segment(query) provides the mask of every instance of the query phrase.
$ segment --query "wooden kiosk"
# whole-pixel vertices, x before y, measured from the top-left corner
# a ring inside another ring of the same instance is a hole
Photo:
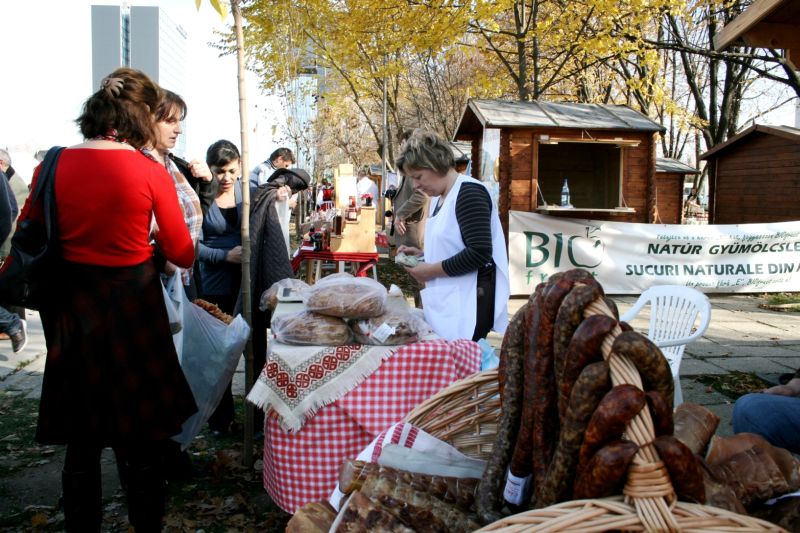
[[[656,139],[664,128],[644,115],[626,106],[533,101],[529,102],[470,99],[455,132],[455,140],[472,142],[472,176],[485,181],[497,180],[499,212],[504,231],[508,232],[508,214],[510,210],[537,212],[549,215],[629,222],[653,223],[658,221],[656,166]],[[558,202],[565,177],[568,181],[573,208],[561,208]]]

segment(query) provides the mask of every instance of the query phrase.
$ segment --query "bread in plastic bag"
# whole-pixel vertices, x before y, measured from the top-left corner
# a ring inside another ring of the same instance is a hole
[[[352,333],[346,322],[340,318],[323,315],[309,311],[300,311],[302,312],[281,314],[271,319],[271,331],[278,341],[286,344],[336,346],[350,343],[352,339]]]
[[[293,278],[285,278],[274,283],[265,291],[262,294],[259,305],[261,311],[273,310],[277,307],[279,293],[284,289],[291,289],[296,292],[300,292],[310,287],[307,283],[301,280]]]
[[[420,334],[424,327],[413,313],[407,308],[388,308],[386,312],[376,317],[363,319],[351,319],[349,323],[353,332],[356,342],[369,345],[400,345],[415,342],[420,339]]]
[[[302,296],[307,310],[326,315],[347,318],[370,318],[378,316],[384,312],[387,295],[387,290],[382,284],[370,278],[363,277],[339,277],[328,276],[320,280],[314,285],[303,292]]]

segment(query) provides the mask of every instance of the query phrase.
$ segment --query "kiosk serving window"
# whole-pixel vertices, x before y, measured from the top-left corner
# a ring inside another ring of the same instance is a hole
[[[538,184],[541,193],[536,200],[539,208],[560,206],[561,192],[566,177],[568,183],[571,203],[575,209],[603,209],[614,210],[623,205],[621,186],[623,146],[611,143],[573,142],[559,140],[557,143],[539,143]]]

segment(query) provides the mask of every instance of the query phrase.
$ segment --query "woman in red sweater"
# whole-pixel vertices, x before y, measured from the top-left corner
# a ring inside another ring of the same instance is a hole
[[[64,266],[57,272],[58,286],[49,303],[40,310],[48,350],[41,398],[36,440],[48,444],[67,444],[62,480],[67,531],[100,531],[102,514],[101,501],[100,455],[103,447],[113,447],[119,459],[124,457],[130,522],[138,533],[160,531],[165,501],[165,485],[158,453],[165,440],[178,433],[183,422],[197,410],[189,385],[184,378],[174,349],[159,278],[152,262],[151,220],[160,228],[153,237],[168,260],[183,268],[191,267],[195,249],[186,227],[173,183],[165,168],[140,152],[141,147],[155,143],[153,113],[158,107],[162,92],[143,72],[121,67],[104,79],[101,88],[87,100],[77,122],[86,142],[63,150],[55,174],[57,223]],[[41,206],[26,203],[20,219],[41,217]]]

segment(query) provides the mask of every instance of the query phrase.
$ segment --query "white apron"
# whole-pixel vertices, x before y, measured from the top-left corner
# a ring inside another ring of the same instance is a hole
[[[477,308],[477,270],[467,274],[455,277],[443,276],[428,281],[421,293],[425,318],[439,336],[448,340],[464,338],[470,340],[475,332]],[[426,263],[435,263],[449,258],[465,249],[455,212],[455,206],[461,184],[468,181],[481,184],[477,180],[460,174],[435,217],[429,215],[426,221],[424,255]],[[507,309],[509,294],[508,263],[505,240],[496,209],[493,205],[491,215],[493,258],[496,268],[494,330],[502,334],[505,330],[508,322]],[[430,199],[429,207],[431,215],[439,200],[438,196]]]

